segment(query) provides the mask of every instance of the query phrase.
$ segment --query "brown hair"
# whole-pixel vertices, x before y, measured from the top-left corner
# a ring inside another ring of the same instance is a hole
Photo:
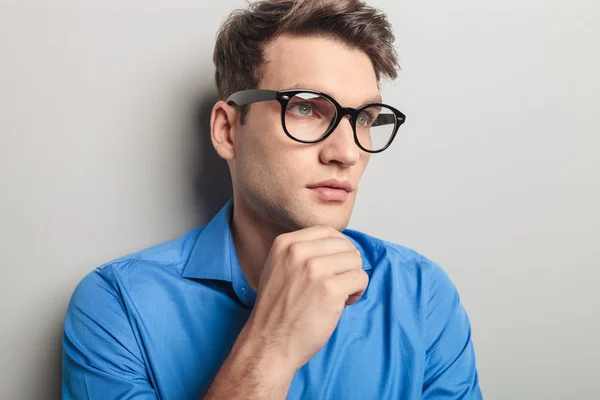
[[[213,58],[216,69],[215,77],[219,98],[223,100],[236,91],[256,88],[259,84],[264,63],[264,46],[280,34],[313,35],[331,37],[351,47],[364,51],[372,60],[377,80],[383,75],[393,80],[397,77],[398,59],[393,44],[395,37],[385,14],[359,0],[261,0],[249,4],[248,8],[233,11],[221,27],[218,33]],[[247,110],[242,108],[242,124]]]

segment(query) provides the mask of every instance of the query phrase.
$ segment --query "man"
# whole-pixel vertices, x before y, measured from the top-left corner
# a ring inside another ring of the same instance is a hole
[[[359,181],[371,156],[389,147],[405,117],[398,109],[382,104],[379,82],[381,76],[396,77],[397,62],[391,29],[384,14],[356,0],[264,0],[232,14],[220,30],[215,49],[216,80],[221,100],[214,106],[211,118],[211,138],[217,153],[229,163],[235,195],[207,226],[193,231],[183,237],[108,263],[87,276],[75,290],[66,316],[64,338],[63,390],[65,399],[448,399],[481,399],[468,319],[454,286],[438,265],[410,249],[346,229],[356,197]]]

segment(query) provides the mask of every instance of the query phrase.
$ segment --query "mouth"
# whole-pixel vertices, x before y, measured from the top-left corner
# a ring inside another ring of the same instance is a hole
[[[340,202],[344,202],[348,197],[349,193],[354,190],[351,184],[347,181],[329,180],[318,183],[306,186],[322,200],[327,201]]]

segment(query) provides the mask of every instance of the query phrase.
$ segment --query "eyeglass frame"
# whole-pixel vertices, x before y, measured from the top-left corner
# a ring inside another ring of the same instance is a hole
[[[343,107],[331,96],[327,94],[316,90],[308,89],[274,90],[258,89],[250,89],[236,92],[230,95],[227,100],[228,105],[233,103],[239,106],[248,105],[253,103],[276,100],[281,104],[281,124],[286,135],[291,139],[297,142],[309,144],[316,143],[324,140],[331,135],[345,116],[350,115],[350,120],[353,131],[355,144],[362,150],[368,153],[380,153],[387,149],[393,141],[397,133],[400,126],[405,122],[406,116],[399,110],[389,105],[381,103],[370,103],[357,108],[347,107]],[[296,138],[288,132],[285,122],[285,115],[289,101],[295,96],[301,93],[309,93],[324,97],[332,103],[336,109],[336,118],[325,133],[318,139],[309,141]],[[357,119],[361,112],[370,107],[384,107],[391,110],[395,115],[393,132],[387,144],[382,148],[378,150],[368,150],[361,145],[358,139],[356,128]]]

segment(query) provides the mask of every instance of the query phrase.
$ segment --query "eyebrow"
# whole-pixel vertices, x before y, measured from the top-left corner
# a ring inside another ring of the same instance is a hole
[[[318,87],[318,86],[302,84],[297,84],[285,89],[305,89],[314,90],[329,94],[328,92]],[[376,96],[366,99],[362,104],[364,105],[374,103],[383,103],[381,95],[376,95]]]

